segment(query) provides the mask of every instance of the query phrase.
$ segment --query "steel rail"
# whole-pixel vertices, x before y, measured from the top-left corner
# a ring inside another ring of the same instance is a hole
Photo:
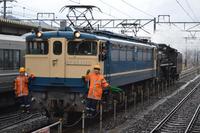
[[[166,122],[171,118],[182,105],[187,101],[190,97],[197,89],[197,88],[200,84],[200,81],[186,96],[182,99],[170,113],[163,119],[162,120],[158,125],[157,123],[157,125],[153,130],[152,129],[150,133],[157,133]]]
[[[4,122],[2,121],[7,121],[8,120],[17,118],[21,117],[21,114],[15,114],[11,115],[2,117],[0,117],[0,123]]]
[[[18,116],[19,114],[20,113],[16,113],[12,114],[14,113],[10,114],[12,113],[9,114],[4,116],[0,116],[0,120],[1,122],[3,118],[4,119],[11,117]]]
[[[187,133],[191,132],[193,125],[194,127],[195,122],[197,119],[199,115],[200,111],[200,103],[196,110],[192,118],[185,131],[185,133]]]
[[[28,120],[40,115],[39,113],[35,113],[35,114],[28,115],[24,118],[12,123],[5,125],[0,127],[0,133],[2,130],[6,130],[5,129],[14,125]]]
[[[188,70],[184,70],[180,75],[180,79],[182,79],[195,73],[199,70],[200,70],[200,67],[195,67],[197,68],[193,68]]]

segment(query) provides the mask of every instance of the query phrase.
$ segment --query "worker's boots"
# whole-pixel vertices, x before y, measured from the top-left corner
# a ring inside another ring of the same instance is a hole
[[[86,107],[86,116],[87,118],[91,118],[95,116],[96,114],[96,110],[95,109]]]
[[[88,118],[92,116],[90,109],[91,108],[86,107],[86,112],[85,110],[86,118]]]
[[[25,106],[24,105],[20,105],[20,112],[23,113],[25,112]]]
[[[26,105],[25,108],[26,113],[30,113],[30,105]]]

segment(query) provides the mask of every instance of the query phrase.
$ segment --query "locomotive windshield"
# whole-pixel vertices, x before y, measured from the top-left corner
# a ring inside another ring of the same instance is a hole
[[[47,41],[34,41],[36,42],[32,41],[30,42],[28,42],[27,45],[26,53],[29,54],[41,55],[45,55],[48,54],[48,48],[49,46]]]
[[[97,54],[97,42],[93,41],[70,41],[68,44],[68,54],[71,55],[91,55],[96,56]]]

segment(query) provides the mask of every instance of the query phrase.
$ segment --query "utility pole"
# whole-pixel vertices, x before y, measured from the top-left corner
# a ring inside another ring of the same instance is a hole
[[[0,4],[2,2],[4,2],[3,10],[4,8],[3,18],[6,19],[6,10],[7,6],[6,8],[6,2],[13,2],[15,0],[0,0]]]
[[[187,45],[188,40],[189,39],[185,38],[186,47],[185,56],[184,69],[187,68],[187,56],[188,52]]]

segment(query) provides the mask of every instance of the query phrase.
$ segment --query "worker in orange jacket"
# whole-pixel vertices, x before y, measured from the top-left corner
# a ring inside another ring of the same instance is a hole
[[[91,74],[90,71],[88,71],[85,77],[85,81],[89,81],[90,85],[89,83],[89,88],[87,97],[87,101],[86,110],[88,115],[90,116],[94,115],[94,114],[96,111],[97,103],[102,99],[103,89],[106,88],[110,87],[110,86],[107,82],[102,74],[100,74],[100,67],[99,65],[95,65],[93,69],[93,71]]]
[[[14,82],[15,82],[15,86],[14,88],[15,94],[20,104],[20,108],[21,108],[23,113],[25,111],[29,112],[30,105],[28,97],[29,93],[28,85],[29,79],[30,78],[34,78],[34,76],[32,75],[28,76],[30,75],[26,75],[26,73],[24,72],[26,72],[24,67],[21,67],[19,70],[19,76],[17,76]]]

